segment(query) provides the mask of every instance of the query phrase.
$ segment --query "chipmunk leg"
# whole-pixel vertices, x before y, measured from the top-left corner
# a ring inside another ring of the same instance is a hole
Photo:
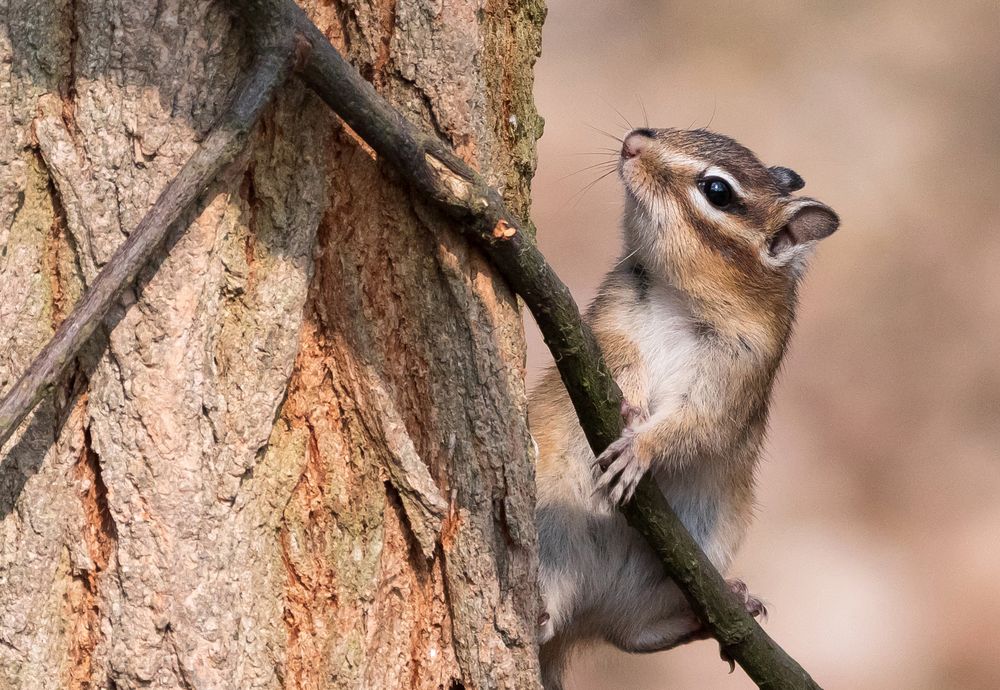
[[[627,634],[612,638],[608,640],[622,651],[632,653],[650,653],[668,650],[697,640],[710,639],[711,634],[698,618],[685,604],[682,608],[670,607],[658,617],[645,621],[642,625],[623,629]],[[755,617],[766,617],[767,611],[763,602],[749,593],[746,584],[740,580],[731,580],[726,582],[732,591],[741,599],[748,613]],[[732,666],[734,661],[720,649],[720,656]],[[672,600],[673,592],[664,594]]]

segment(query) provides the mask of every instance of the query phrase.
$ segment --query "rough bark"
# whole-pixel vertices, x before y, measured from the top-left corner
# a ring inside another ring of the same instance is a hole
[[[251,153],[205,195],[205,203],[117,309],[53,395],[37,408],[2,451],[0,473],[0,687],[380,688],[531,687],[536,683],[533,497],[522,379],[523,347],[516,303],[444,220],[425,207],[294,81],[265,116]],[[0,3],[0,389],[9,386],[211,126],[250,59],[242,31],[224,3],[203,1],[113,1]],[[538,127],[529,92],[542,10],[535,2],[453,2],[302,3],[313,18],[393,103],[446,138],[524,213]]]

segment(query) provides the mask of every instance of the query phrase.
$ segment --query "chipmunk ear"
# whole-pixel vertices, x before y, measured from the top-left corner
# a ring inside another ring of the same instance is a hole
[[[786,194],[802,189],[805,185],[803,178],[794,171],[789,168],[780,166],[774,166],[769,168],[769,172],[781,191]]]
[[[769,250],[772,256],[777,256],[782,253],[808,242],[814,242],[824,238],[835,232],[839,225],[839,218],[833,210],[821,202],[811,199],[805,198],[797,200],[792,207],[791,213],[784,225],[772,238],[769,245]]]

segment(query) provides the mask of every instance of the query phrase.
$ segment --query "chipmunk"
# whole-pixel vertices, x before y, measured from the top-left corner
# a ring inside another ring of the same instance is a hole
[[[595,459],[556,371],[549,369],[529,400],[529,421],[538,449],[537,477],[541,588],[544,610],[539,622],[543,681],[546,690],[558,690],[568,654],[578,642],[604,640],[629,653],[654,652],[706,637],[702,626],[643,538],[628,526],[616,506],[631,497],[641,476],[650,471],[672,507],[716,567],[725,572],[753,514],[754,477],[765,433],[770,393],[793,325],[798,284],[816,242],[837,230],[839,217],[821,201],[792,195],[805,185],[800,175],[785,167],[765,167],[753,153],[730,138],[705,130],[635,129],[624,138],[617,169],[625,189],[624,244],[620,261],[604,280],[586,318],[625,397],[626,427],[621,437]],[[738,580],[730,583],[752,614],[759,615],[764,607]]]

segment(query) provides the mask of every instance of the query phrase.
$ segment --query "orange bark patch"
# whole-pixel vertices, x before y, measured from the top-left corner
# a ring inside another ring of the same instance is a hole
[[[502,218],[497,221],[497,222],[492,232],[493,236],[498,239],[508,239],[512,237],[517,233],[517,229],[509,224],[507,221]]]
[[[322,687],[326,668],[324,651],[327,647],[331,632],[326,624],[326,616],[336,602],[333,582],[335,575],[325,557],[324,537],[334,527],[324,494],[327,473],[313,431],[310,427],[305,465],[285,510],[285,518],[279,535],[283,562],[286,570],[285,603],[283,618],[288,635],[286,651],[284,687],[289,690],[314,690]],[[305,420],[294,420],[297,425]]]
[[[81,489],[81,501],[84,518],[83,536],[92,567],[74,572],[67,589],[65,619],[68,623],[68,676],[65,687],[71,690],[91,690],[103,685],[93,677],[93,653],[100,639],[100,605],[99,592],[100,578],[111,560],[117,538],[115,527],[108,508],[107,489],[102,479],[98,457],[91,447],[89,431],[83,430],[84,442],[74,473]],[[85,398],[79,406],[85,409]]]
[[[328,505],[328,471],[318,445],[316,432],[308,420],[309,409],[318,402],[309,394],[323,383],[323,374],[313,365],[321,361],[321,347],[312,328],[305,323],[300,338],[300,351],[283,414],[290,427],[308,432],[305,463],[286,507],[279,536],[283,563],[286,569],[285,600],[283,618],[287,633],[284,681],[285,690],[318,690],[326,686],[327,650],[334,632],[328,622],[336,606],[335,573],[327,557],[326,538],[337,526]]]
[[[386,72],[391,54],[391,43],[395,29],[396,7],[396,0],[382,0],[378,7],[378,17],[379,35],[378,52],[372,68],[372,81],[377,88],[383,86],[386,80]]]

